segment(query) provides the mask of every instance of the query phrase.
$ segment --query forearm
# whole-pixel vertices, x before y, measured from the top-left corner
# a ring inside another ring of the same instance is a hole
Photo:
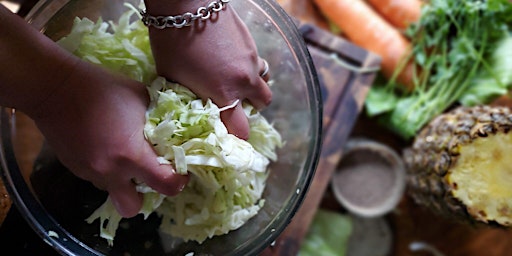
[[[62,49],[51,40],[41,33],[31,27],[21,18],[0,5],[0,23],[2,27],[0,30],[0,105],[7,107],[14,107],[26,112],[33,112],[41,102],[46,98],[59,86],[64,82],[75,66],[79,59]]]

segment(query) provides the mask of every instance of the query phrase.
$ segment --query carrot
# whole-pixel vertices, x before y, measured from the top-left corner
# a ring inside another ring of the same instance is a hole
[[[392,77],[396,69],[400,67],[403,59],[410,54],[411,44],[401,33],[383,18],[363,0],[313,0],[321,12],[329,20],[339,27],[346,37],[353,43],[381,57],[381,71],[384,76],[389,79]],[[396,81],[403,85],[408,89],[411,89],[413,84],[413,73],[414,67],[412,63],[408,63],[396,77]]]
[[[422,3],[421,0],[367,0],[374,9],[383,17],[394,26],[399,29],[404,30],[412,23],[418,21],[421,15],[421,7]]]

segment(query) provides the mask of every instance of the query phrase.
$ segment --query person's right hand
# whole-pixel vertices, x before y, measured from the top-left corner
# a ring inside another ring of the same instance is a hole
[[[32,117],[50,145],[55,151],[60,161],[77,176],[91,182],[97,187],[107,191],[115,207],[123,217],[132,217],[138,213],[142,205],[142,197],[136,190],[134,181],[143,182],[160,193],[171,196],[181,191],[188,181],[188,177],[175,173],[172,166],[159,164],[156,154],[144,135],[145,114],[149,101],[146,87],[142,84],[127,78],[113,74],[101,68],[80,60],[67,80],[39,105],[37,110],[30,112]]]
[[[247,139],[249,135],[249,124],[242,107],[242,101],[246,100],[256,108],[261,109],[269,105],[272,99],[272,93],[267,84],[268,76],[261,77],[260,75],[264,69],[264,61],[259,56],[255,42],[245,24],[228,3],[224,10],[213,14],[211,18],[205,21],[197,21],[190,26],[179,28],[168,28],[160,29],[150,26],[149,32],[152,49],[158,73],[169,80],[177,82],[187,87],[204,100],[210,99],[220,107],[228,106],[239,100],[238,104],[233,108],[222,112],[221,117],[229,132],[243,139]],[[212,1],[206,0],[189,1],[177,0],[164,1],[156,0],[146,0],[147,13],[154,16],[162,15],[163,16],[194,12],[200,7],[206,6]]]

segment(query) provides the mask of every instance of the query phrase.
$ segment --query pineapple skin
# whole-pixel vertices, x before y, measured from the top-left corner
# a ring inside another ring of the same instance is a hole
[[[509,108],[503,107],[477,106],[473,107],[458,107],[436,117],[419,132],[411,146],[403,151],[403,157],[407,172],[407,192],[417,204],[428,208],[440,215],[462,221],[476,223],[497,224],[501,226],[510,226],[512,222],[512,215],[501,218],[499,222],[488,218],[484,210],[473,207],[469,207],[460,199],[455,196],[456,190],[469,189],[450,181],[450,176],[460,157],[462,148],[471,144],[476,140],[483,140],[498,134],[507,134],[512,128],[512,115]],[[479,193],[477,188],[473,193]]]

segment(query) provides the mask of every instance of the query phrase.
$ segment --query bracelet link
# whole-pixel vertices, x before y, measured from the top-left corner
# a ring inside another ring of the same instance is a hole
[[[210,18],[211,16],[211,11],[210,13],[206,7],[200,7],[198,10],[198,14],[202,15],[201,16],[201,20],[206,20]]]
[[[140,10],[141,20],[145,26],[152,26],[159,29],[170,28],[182,28],[186,26],[191,26],[193,22],[199,19],[203,21],[210,19],[213,13],[219,12],[223,10],[226,4],[230,2],[230,0],[218,0],[212,2],[205,7],[199,7],[196,12],[196,14],[189,12],[187,12],[181,15],[169,16],[154,16],[150,15],[144,10]]]
[[[208,5],[208,9],[212,10],[214,12],[219,12],[223,7],[222,2],[218,3],[220,2],[213,2]]]

